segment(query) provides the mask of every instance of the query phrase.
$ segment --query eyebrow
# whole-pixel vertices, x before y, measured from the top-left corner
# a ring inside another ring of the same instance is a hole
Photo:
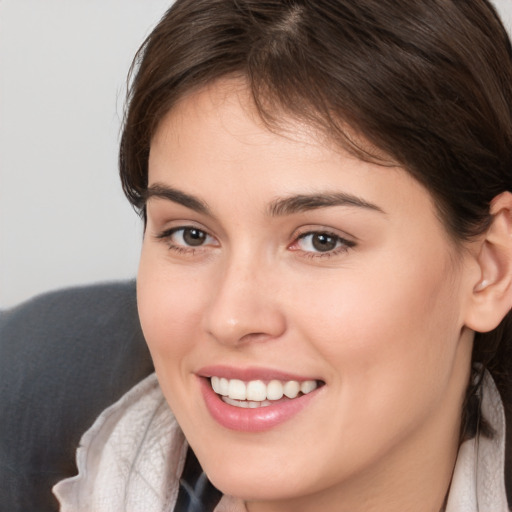
[[[210,209],[206,203],[199,199],[191,195],[169,186],[157,183],[148,187],[144,193],[144,203],[146,203],[149,199],[154,197],[164,199],[166,199],[184,206],[199,213],[212,216]]]
[[[300,194],[278,199],[271,202],[266,210],[268,214],[274,217],[294,214],[325,207],[342,206],[356,207],[376,211],[382,213],[386,213],[380,207],[353,195],[341,192],[331,193],[331,192],[326,193]],[[176,203],[202,214],[213,216],[209,206],[202,200],[194,196],[169,186],[157,183],[148,187],[143,195],[145,204],[149,199],[154,197],[168,200]]]
[[[380,207],[353,195],[341,192],[332,193],[320,193],[295,195],[285,198],[277,199],[270,204],[268,209],[270,216],[280,216],[303,212],[324,207],[343,206],[348,206],[361,208],[376,211],[382,213],[386,213]]]

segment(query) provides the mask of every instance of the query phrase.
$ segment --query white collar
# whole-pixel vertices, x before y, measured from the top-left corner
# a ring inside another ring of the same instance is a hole
[[[505,464],[505,431],[506,425],[503,405],[498,391],[490,374],[486,372],[483,379],[481,408],[483,415],[495,432],[494,438],[490,439],[482,435],[464,442],[459,449],[445,512],[509,512],[506,495],[504,470]]]

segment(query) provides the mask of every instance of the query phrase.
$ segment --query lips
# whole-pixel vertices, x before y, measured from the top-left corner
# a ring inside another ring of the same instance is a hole
[[[290,419],[297,414],[310,403],[324,383],[315,379],[307,379],[278,372],[255,370],[240,371],[232,368],[218,368],[203,369],[199,372],[202,392],[207,408],[214,420],[226,428],[239,431],[256,432],[270,429]]]

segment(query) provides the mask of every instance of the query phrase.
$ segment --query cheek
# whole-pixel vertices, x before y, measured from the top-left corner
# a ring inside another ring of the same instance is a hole
[[[151,256],[150,252],[143,249],[139,269],[137,281],[137,296],[139,316],[144,335],[157,367],[162,360],[173,365],[193,347],[197,338],[193,334],[199,325],[203,307],[200,298],[206,294],[200,293],[201,282],[193,273],[181,272],[172,272],[172,266],[167,263]]]
[[[309,287],[313,291],[304,302],[299,318],[302,338],[314,341],[316,352],[322,360],[329,363],[327,377],[337,405],[329,408],[328,414],[334,428],[332,439],[342,437],[347,440],[346,456],[356,460],[382,453],[408,433],[415,431],[433,415],[446,394],[457,356],[457,343],[459,338],[458,307],[452,291],[457,285],[444,273],[444,264],[432,265],[427,272],[423,264],[403,263],[397,273],[373,271],[369,268],[360,274],[344,280],[343,284],[335,287]],[[325,420],[319,416],[319,423]]]
[[[299,320],[305,337],[316,340],[316,348],[324,360],[331,362],[332,378],[341,381],[348,396],[367,396],[370,401],[375,397],[390,396],[398,390],[421,393],[424,389],[445,384],[454,360],[461,327],[457,287],[457,275],[446,255],[442,257],[422,253],[400,258],[400,253],[387,260],[383,257],[378,258],[357,272],[347,272],[336,285],[309,286],[310,292],[304,301]]]
[[[196,292],[201,283],[192,275],[187,276],[187,272],[174,272],[166,260],[152,255],[149,249],[146,253],[143,248],[137,280],[137,296],[139,315],[143,332],[151,354],[160,385],[169,405],[187,432],[195,432],[196,426],[187,419],[196,417],[195,401],[189,400],[191,386],[195,387],[195,379],[192,372],[191,359],[200,344],[198,329],[203,308],[200,299],[204,294]]]

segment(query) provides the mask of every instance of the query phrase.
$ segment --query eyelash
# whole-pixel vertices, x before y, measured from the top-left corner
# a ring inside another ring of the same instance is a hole
[[[302,256],[308,258],[328,258],[347,252],[356,245],[356,243],[346,239],[335,233],[322,230],[312,230],[300,234],[296,236],[293,243],[289,245],[290,250],[294,246],[299,244],[300,241],[304,240],[308,237],[319,236],[324,236],[334,240],[337,247],[326,251],[302,251]],[[300,247],[292,250],[300,251]]]
[[[293,242],[288,245],[288,249],[302,253],[301,256],[312,259],[317,258],[326,258],[335,256],[339,254],[344,253],[355,247],[356,243],[331,232],[322,230],[311,230],[306,232],[296,235]],[[197,246],[181,245],[172,242],[173,236],[182,231],[182,238],[187,231],[195,231],[202,234],[207,241],[208,238],[215,239],[205,231],[195,226],[179,226],[179,227],[168,229],[157,235],[156,238],[166,242],[169,249],[179,254],[190,255],[194,255],[199,250],[203,249],[206,245],[202,244]],[[294,248],[301,241],[314,236],[324,236],[334,240],[337,247],[326,251],[303,251],[299,248]]]
[[[210,238],[214,238],[204,230],[203,230],[195,226],[181,226],[169,229],[164,231],[156,236],[157,239],[164,241],[167,243],[169,249],[179,254],[189,254],[194,255],[198,249],[200,250],[205,246],[201,244],[195,247],[187,245],[179,245],[172,242],[172,237],[178,233],[183,231],[182,236],[188,231],[195,231],[204,235],[206,239]]]

